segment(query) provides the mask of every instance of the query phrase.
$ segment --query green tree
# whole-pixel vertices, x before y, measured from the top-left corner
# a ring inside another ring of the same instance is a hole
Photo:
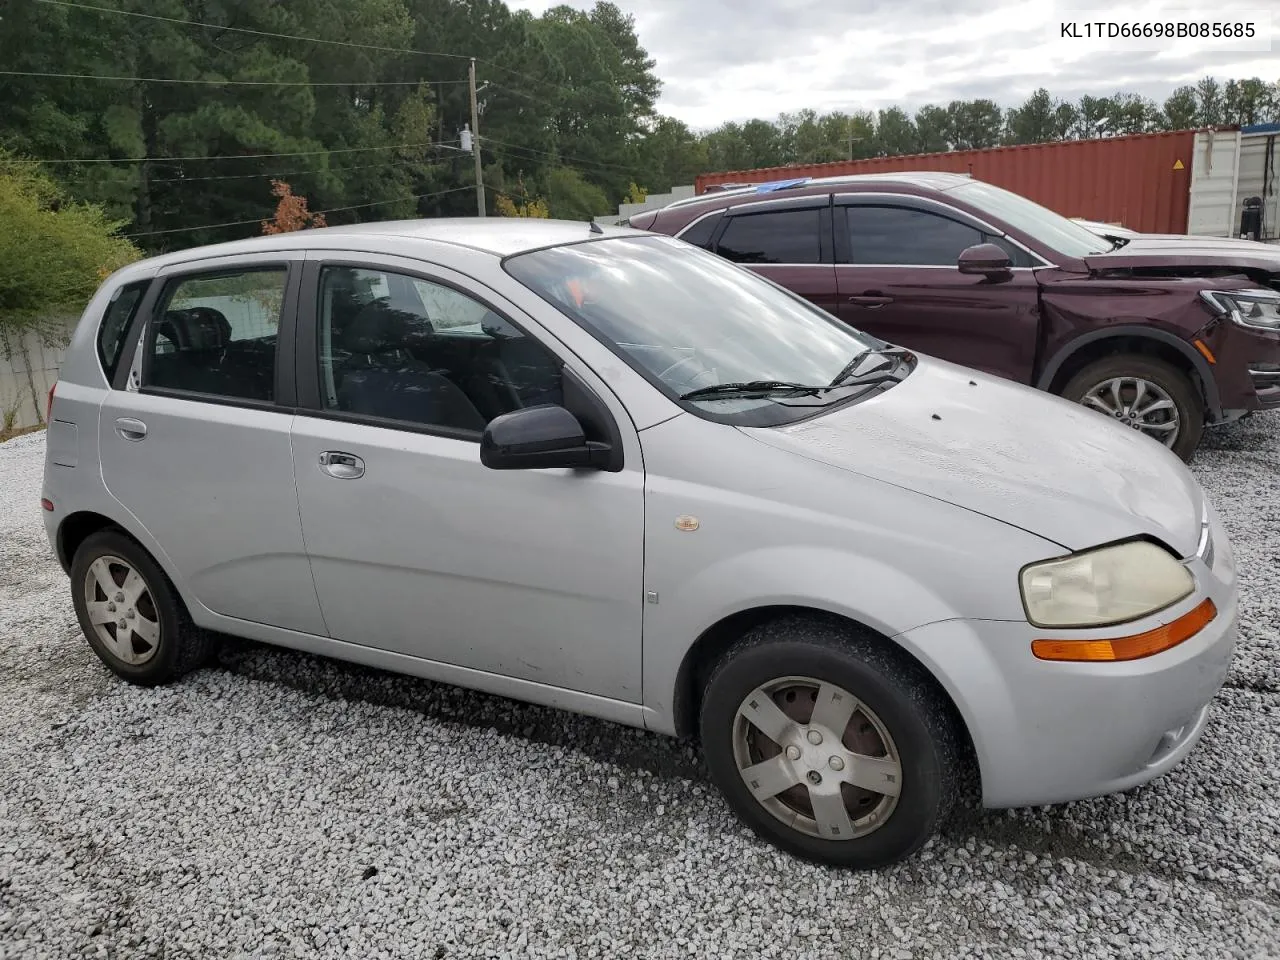
[[[611,212],[610,203],[602,189],[586,180],[580,172],[570,167],[559,167],[550,171],[545,178],[545,196],[550,215],[558,219],[575,220],[590,220],[597,216]]]
[[[1221,86],[1215,78],[1206,76],[1195,85],[1198,107],[1196,120],[1197,126],[1215,126],[1224,122],[1224,106]]]
[[[115,234],[120,222],[111,220],[100,206],[71,201],[52,179],[32,165],[0,155],[0,236],[0,332],[6,339],[30,329],[50,333],[49,323],[79,312],[107,275],[141,255],[133,244]]]
[[[877,151],[880,155],[891,156],[910,154],[916,152],[920,146],[918,140],[919,136],[915,123],[905,111],[897,107],[879,110],[876,126],[875,141]]]
[[[1199,108],[1197,89],[1190,86],[1180,86],[1164,101],[1162,126],[1169,130],[1181,130],[1196,127]]]
[[[922,153],[944,152],[951,149],[951,123],[947,110],[935,105],[926,105],[918,110],[915,116],[915,125],[917,133],[917,152]]]

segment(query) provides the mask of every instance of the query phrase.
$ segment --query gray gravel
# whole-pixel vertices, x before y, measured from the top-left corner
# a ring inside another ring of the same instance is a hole
[[[1052,808],[965,814],[911,862],[872,875],[842,872],[800,863],[755,840],[727,813],[690,745],[576,716],[249,644],[230,644],[217,668],[203,670],[176,687],[141,691],[110,678],[78,634],[65,578],[48,553],[38,505],[44,441],[37,434],[0,445],[0,923],[0,958],[584,957],[1077,957],[1280,958],[1280,644],[1276,635],[1280,574],[1280,417],[1258,417],[1209,434],[1195,467],[1233,536],[1244,583],[1240,653],[1201,746],[1173,775],[1128,795]]]

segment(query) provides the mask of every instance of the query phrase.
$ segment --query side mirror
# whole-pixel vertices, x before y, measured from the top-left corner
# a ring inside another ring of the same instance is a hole
[[[606,466],[611,458],[609,444],[586,440],[582,423],[570,412],[559,405],[541,405],[514,411],[495,418],[487,425],[481,440],[481,463],[489,468],[501,470],[555,468],[598,468]]]
[[[961,252],[958,259],[958,269],[961,274],[984,275],[994,279],[1008,279],[1011,275],[1011,261],[1007,253],[998,245],[990,243],[983,243],[967,248]]]

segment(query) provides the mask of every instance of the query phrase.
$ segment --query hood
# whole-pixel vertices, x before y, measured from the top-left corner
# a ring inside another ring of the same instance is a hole
[[[1190,267],[1197,266],[1230,267],[1280,273],[1280,245],[1230,238],[1172,235],[1137,235],[1117,250],[1085,257],[1085,262],[1090,269],[1153,267]]]
[[[910,377],[881,395],[802,422],[778,428],[742,428],[744,432],[771,446],[944,501],[1020,528],[1075,551],[1143,534],[1156,537],[1184,558],[1195,553],[1200,532],[1203,493],[1181,460],[1158,443],[1069,401],[948,363],[923,357]]]

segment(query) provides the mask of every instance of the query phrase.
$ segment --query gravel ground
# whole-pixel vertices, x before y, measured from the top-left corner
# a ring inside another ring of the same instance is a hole
[[[1209,434],[1195,468],[1231,531],[1243,580],[1239,655],[1199,749],[1171,776],[1130,794],[1053,808],[965,814],[908,864],[860,875],[800,863],[757,841],[736,823],[712,788],[692,745],[589,719],[241,642],[224,649],[220,664],[167,689],[137,690],[109,677],[78,633],[65,577],[49,554],[38,507],[44,438],[32,434],[0,447],[0,958],[511,957],[1077,957],[1280,958],[1280,681],[1277,612],[1280,582],[1280,417],[1258,417]]]

